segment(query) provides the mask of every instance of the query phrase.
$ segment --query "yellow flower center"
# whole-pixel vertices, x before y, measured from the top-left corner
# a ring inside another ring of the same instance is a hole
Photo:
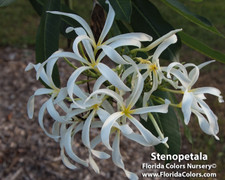
[[[135,110],[131,110],[130,107],[126,107],[128,108],[124,108],[122,112],[124,113],[124,115],[128,117],[129,115],[130,117],[130,113],[131,115],[134,111]]]
[[[91,107],[95,110],[98,110],[99,106],[100,105],[96,104]]]
[[[154,71],[156,71],[158,69],[156,65],[157,64],[150,64],[149,66],[149,70]]]

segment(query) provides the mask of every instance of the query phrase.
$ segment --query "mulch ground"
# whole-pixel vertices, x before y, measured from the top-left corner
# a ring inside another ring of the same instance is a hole
[[[60,158],[60,151],[59,144],[47,137],[39,126],[37,119],[38,109],[43,101],[41,98],[37,98],[35,102],[36,106],[34,117],[33,119],[28,119],[26,109],[26,104],[28,99],[36,89],[43,86],[35,80],[35,71],[25,72],[24,70],[29,62],[34,62],[35,59],[34,50],[30,49],[22,49],[7,47],[5,48],[0,48],[0,133],[0,179],[5,180],[42,180],[46,179],[51,180],[76,180],[101,180],[109,179],[111,180],[126,179],[124,172],[115,166],[109,158],[109,160],[97,161],[100,168],[100,174],[96,174],[93,170],[80,166],[77,170],[73,171],[66,168],[63,164]],[[126,140],[121,143],[121,152],[124,158],[125,166],[128,170],[136,173],[141,179],[141,173],[147,171],[141,169],[142,163],[146,162],[150,163],[149,155],[153,150],[153,148],[146,148],[130,141]],[[210,85],[218,87],[224,94],[225,90],[224,84],[225,82],[225,65],[219,66],[215,69],[216,73],[213,71],[203,74],[203,78],[200,80],[200,84],[204,84],[206,80],[210,78],[212,80]],[[223,112],[224,104],[218,108],[214,108],[221,117],[225,117]],[[76,153],[82,157],[86,153],[81,146]],[[190,145],[184,144],[184,151],[186,151]],[[67,69],[64,67],[62,73],[67,74]],[[218,78],[218,73],[224,78]],[[224,132],[219,134],[224,137]]]

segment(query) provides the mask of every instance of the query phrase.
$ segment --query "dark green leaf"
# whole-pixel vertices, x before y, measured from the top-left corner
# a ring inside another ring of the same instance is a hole
[[[110,2],[112,6],[115,11],[116,15],[116,19],[121,20],[123,20],[129,23],[130,21],[130,19],[132,11],[132,7],[131,0],[110,0]]]
[[[113,8],[115,12],[116,19],[118,20],[127,21],[125,22],[130,22],[131,15],[132,11],[132,5],[131,0],[109,0],[111,5]],[[107,11],[108,11],[108,6],[105,2],[105,0],[98,0],[98,1],[103,8]]]
[[[204,1],[202,0],[192,0],[190,1],[197,2],[198,3]]]
[[[194,38],[187,34],[183,32],[180,32],[179,34],[181,37],[183,43],[201,53],[205,55],[210,57],[211,58],[223,63],[225,63],[225,54],[224,54],[209,47],[203,43]]]
[[[164,35],[170,31],[174,29],[170,24],[163,19],[158,10],[152,3],[147,0],[133,0],[132,7],[133,5],[131,21],[131,26],[133,27],[134,31],[147,33],[153,37],[153,41]],[[164,51],[160,57],[164,59],[168,59],[170,60],[177,61],[179,60],[179,56],[178,52],[179,52],[181,46],[181,42],[178,36],[178,41],[177,43],[170,46]]]
[[[165,137],[168,137],[168,141],[169,149],[166,148],[165,145],[162,144],[155,146],[155,148],[158,153],[165,154],[177,154],[180,152],[181,142],[181,137],[179,128],[178,119],[173,107],[170,106],[167,114],[160,113],[156,114],[154,114],[154,116],[162,131]],[[143,120],[141,120],[141,123],[148,129],[156,136],[158,136],[150,119],[149,118],[147,122],[146,122]],[[157,91],[154,94],[161,97],[165,99],[170,99],[172,98],[170,94],[171,93]]]
[[[183,16],[190,21],[200,26],[201,27],[205,28],[205,29],[223,37],[225,36],[219,32],[211,23],[209,20],[204,17],[200,16],[196,14],[195,14],[187,9],[182,3],[177,0],[160,0],[175,11]]]
[[[60,10],[60,0],[47,0],[49,1],[45,1],[45,3],[43,7],[43,10],[40,24],[38,28],[37,36],[36,41],[36,59],[37,63],[41,63],[47,59],[51,54],[58,50],[59,40],[59,32],[60,20],[60,16],[56,16],[52,14],[48,13],[45,12],[47,11]],[[59,74],[56,65],[55,67],[52,76],[54,82],[59,88],[60,84]]]
[[[77,27],[81,25],[74,20],[70,18],[65,16],[61,16],[60,31],[60,33],[64,36],[69,39],[75,39],[76,35],[74,32],[66,33],[65,31],[67,27]],[[43,10],[43,6],[45,2],[45,0],[29,0],[33,7],[39,15],[41,15]],[[74,13],[70,8],[63,4],[61,4],[61,6],[59,10],[60,11],[70,13]],[[56,14],[55,16],[57,16]]]
[[[0,7],[8,6],[9,5],[15,1],[16,0],[0,0]]]
[[[43,4],[42,4],[36,0],[29,0],[32,6],[39,16],[41,16],[43,9]]]

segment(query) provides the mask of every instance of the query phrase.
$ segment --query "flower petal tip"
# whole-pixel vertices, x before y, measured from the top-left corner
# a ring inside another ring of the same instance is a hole
[[[221,139],[216,135],[214,135],[215,139],[219,141]]]

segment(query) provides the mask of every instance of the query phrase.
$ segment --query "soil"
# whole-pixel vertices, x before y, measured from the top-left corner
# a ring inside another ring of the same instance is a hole
[[[0,48],[0,98],[0,179],[5,180],[42,180],[46,179],[51,180],[76,180],[101,180],[109,179],[111,180],[126,179],[123,171],[115,166],[111,160],[96,161],[100,168],[100,174],[96,174],[93,170],[80,166],[74,171],[67,169],[63,164],[60,158],[60,151],[59,144],[46,136],[40,127],[37,120],[38,109],[43,102],[43,100],[37,98],[35,102],[36,107],[35,110],[34,118],[30,119],[27,117],[26,106],[28,98],[30,97],[37,88],[43,87],[39,82],[35,80],[35,75],[34,71],[25,72],[24,70],[29,62],[34,62],[35,58],[34,49],[21,49],[9,47],[4,48]],[[135,172],[141,179],[141,173],[147,171],[140,168],[143,162],[150,162],[149,154],[154,151],[154,148],[143,147],[131,141],[126,140],[121,143],[121,152],[124,158],[125,166],[128,170]],[[204,85],[210,81],[211,85],[220,89],[224,96],[225,88],[225,78],[218,78],[219,73],[221,77],[225,77],[225,65],[221,65],[217,62],[217,66],[213,70],[203,73],[199,82],[200,85]],[[224,117],[224,105],[216,106],[213,99],[210,99],[214,107],[212,107],[220,117]],[[187,151],[190,146],[185,139],[182,151]],[[82,150],[82,146],[79,147],[77,152],[81,157],[86,152]],[[64,69],[62,73],[67,74],[67,68],[62,68]],[[224,131],[218,135],[220,136],[225,137]]]

